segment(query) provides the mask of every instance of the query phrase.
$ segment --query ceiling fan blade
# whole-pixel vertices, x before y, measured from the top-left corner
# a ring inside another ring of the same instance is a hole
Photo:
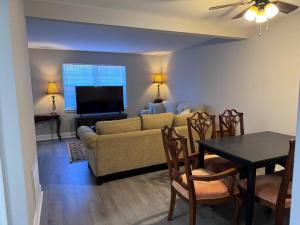
[[[252,5],[251,6],[247,8],[238,14],[231,18],[233,19],[237,19],[243,17],[244,15],[247,11]]]
[[[280,1],[275,1],[271,2],[273,3],[278,7],[279,11],[283,13],[288,14],[295,10],[299,8],[300,7],[289,3],[288,3]]]
[[[211,7],[210,6],[209,10],[213,10],[225,8],[234,6],[245,5],[249,4],[251,2],[237,2],[239,3],[235,3],[223,5]]]

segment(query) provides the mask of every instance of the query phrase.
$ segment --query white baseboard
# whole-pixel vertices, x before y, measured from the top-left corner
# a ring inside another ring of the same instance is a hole
[[[42,208],[43,196],[43,191],[41,191],[39,196],[38,203],[36,207],[36,211],[34,216],[33,225],[40,225],[41,212]]]
[[[4,187],[4,180],[2,172],[1,159],[0,160],[0,224],[3,225],[8,225],[7,217],[6,206],[5,196]]]
[[[35,213],[33,221],[33,225],[39,225],[40,223],[41,214],[43,198],[43,193],[40,182],[39,177],[39,171],[38,167],[37,154],[36,156],[33,163],[31,171],[32,175],[32,180],[34,188],[35,198],[36,204]]]
[[[57,134],[55,133],[56,134],[52,134],[38,135],[36,136],[36,140],[39,141],[57,140],[58,140]],[[63,139],[68,138],[72,138],[76,137],[76,133],[74,132],[67,132],[65,133],[61,133],[61,138]]]

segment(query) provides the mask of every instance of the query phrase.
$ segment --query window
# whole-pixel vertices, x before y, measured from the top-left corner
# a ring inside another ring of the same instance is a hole
[[[126,82],[126,66],[97,65],[72,64],[63,64],[62,69],[64,89],[65,110],[76,110],[76,98],[75,87],[78,86],[123,86],[124,106],[127,107]]]

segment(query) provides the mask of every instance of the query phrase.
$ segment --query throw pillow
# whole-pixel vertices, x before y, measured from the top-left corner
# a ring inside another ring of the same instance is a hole
[[[189,109],[187,109],[178,114],[179,115],[183,115],[190,114],[191,110]]]
[[[169,112],[175,114],[177,113],[177,109],[179,102],[175,101],[163,101],[163,103],[165,107],[166,111],[165,109],[165,112]]]
[[[177,107],[177,114],[179,114],[185,110],[190,108],[190,106],[188,102],[183,102],[185,101],[181,102],[180,102]]]

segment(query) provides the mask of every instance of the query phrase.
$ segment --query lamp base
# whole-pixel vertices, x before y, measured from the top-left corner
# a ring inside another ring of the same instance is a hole
[[[56,108],[55,99],[55,95],[52,95],[52,108],[51,115],[57,115]]]
[[[154,103],[162,103],[163,101],[164,100],[160,98],[156,98],[153,102]]]

